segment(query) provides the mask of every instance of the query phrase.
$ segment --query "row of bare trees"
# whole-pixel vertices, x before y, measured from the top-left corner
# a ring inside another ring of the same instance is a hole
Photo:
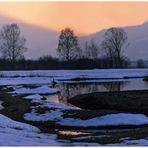
[[[127,61],[123,54],[124,49],[127,47],[128,43],[127,41],[128,39],[126,32],[121,28],[111,28],[106,31],[104,37],[104,39],[100,45],[97,45],[93,39],[89,42],[86,42],[83,50],[79,47],[78,37],[74,35],[74,31],[69,28],[66,28],[61,31],[61,33],[59,37],[59,41],[57,50],[58,56],[61,61],[65,61],[69,62],[73,60],[84,59],[97,60],[101,58],[106,59],[107,62],[109,66],[107,67],[115,67],[120,68],[118,67],[123,67],[125,61]],[[23,53],[27,50],[25,37],[22,35],[19,26],[16,24],[6,24],[8,25],[4,25],[0,32],[0,51],[2,55],[3,58],[8,60],[12,63],[14,63],[19,59],[23,58]]]
[[[83,55],[80,55],[83,57],[88,59],[92,59],[96,60],[98,58],[100,50],[99,46],[96,44],[94,39],[91,39],[90,44],[87,40],[84,46],[84,50],[83,53],[84,51]]]
[[[84,52],[79,46],[79,45],[77,36],[75,36],[73,30],[69,29],[71,28],[67,28],[61,31],[61,35],[59,37],[59,42],[57,50],[59,57],[62,60],[68,61],[73,60],[80,58],[94,59],[95,60],[101,57],[101,56],[105,58],[109,61],[109,67],[123,67],[124,63],[124,61],[127,61],[126,57],[123,56],[123,49],[127,47],[128,43],[127,41],[128,39],[126,32],[121,28],[111,28],[109,29],[105,32],[104,39],[100,45],[97,45],[93,39],[88,43],[88,42],[85,43]]]

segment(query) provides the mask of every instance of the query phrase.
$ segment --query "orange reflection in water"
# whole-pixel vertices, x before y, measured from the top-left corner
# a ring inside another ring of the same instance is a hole
[[[61,98],[57,95],[51,95],[49,96],[43,96],[48,99],[47,100],[47,101],[57,103],[63,104],[69,106],[73,107],[77,109],[81,109],[80,108],[69,103],[68,102],[67,100],[69,100],[65,98]]]
[[[75,136],[82,135],[89,135],[90,133],[83,132],[73,131],[59,131],[60,134],[65,135],[71,135]]]

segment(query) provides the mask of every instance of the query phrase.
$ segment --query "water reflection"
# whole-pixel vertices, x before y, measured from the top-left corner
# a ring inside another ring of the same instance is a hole
[[[78,131],[80,132],[76,131],[59,131],[58,130],[59,134],[66,135],[78,136],[83,135],[89,135],[91,134],[86,132],[82,132]]]
[[[106,82],[88,83],[62,83],[58,85],[55,86],[56,89],[58,89],[59,93],[55,95],[50,96],[46,96],[47,100],[49,101],[66,104],[67,105],[69,105],[67,100],[77,95],[89,93],[96,92],[102,92],[115,91],[132,90],[147,90],[148,88],[148,82],[143,81],[143,79],[139,78],[137,79],[130,79],[127,81],[122,81]]]
[[[82,94],[96,92],[113,91],[119,91],[123,89],[123,87],[126,87],[127,86],[129,82],[106,82],[104,83],[82,83],[66,84],[62,84],[58,86],[58,89],[60,93],[58,94],[59,102],[64,101],[66,102],[67,100],[68,99],[77,95]],[[65,99],[65,100],[62,99],[66,98]]]
[[[148,81],[144,81],[144,84],[147,89],[148,87]]]
[[[103,85],[106,90],[107,91],[121,91],[124,87],[128,86],[130,82],[124,81],[120,82],[112,82],[106,83],[102,83],[102,87]]]
[[[59,93],[55,95],[46,97],[48,100],[53,102],[60,103],[68,105],[68,99],[69,99],[77,95],[89,93],[96,92],[113,91],[119,91],[121,90],[129,84],[131,82],[123,81],[119,81],[115,82],[111,82],[95,83],[62,83],[55,87],[58,89]]]

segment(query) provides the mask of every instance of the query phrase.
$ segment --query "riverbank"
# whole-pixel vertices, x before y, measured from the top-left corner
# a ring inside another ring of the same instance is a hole
[[[38,123],[36,122],[28,121],[24,119],[24,114],[27,113],[31,112],[32,105],[33,107],[38,106],[41,104],[37,102],[31,102],[31,100],[24,99],[24,97],[27,95],[16,95],[14,96],[9,93],[14,90],[12,88],[0,87],[0,100],[4,102],[2,104],[3,108],[4,109],[0,110],[0,114],[2,114],[16,121],[25,123],[30,124],[39,128],[42,132],[51,133],[55,133],[55,129],[47,127],[47,123],[48,124],[50,123],[42,122]],[[52,122],[51,125],[53,124]]]
[[[101,117],[105,118],[110,116],[112,120],[114,120],[113,116],[117,114],[116,119],[123,116],[128,117],[131,113],[131,120],[135,120],[132,114],[139,115],[139,113],[146,115],[144,118],[147,118],[147,101],[148,91],[144,90],[136,91],[114,92],[99,93],[95,93],[80,95],[70,99],[69,101],[75,105],[84,108],[83,103],[88,105],[83,109],[77,109],[69,107],[59,105],[53,104],[49,102],[49,103],[45,105],[41,105],[40,102],[34,102],[28,99],[25,99],[26,95],[15,95],[15,96],[10,93],[14,91],[12,87],[0,87],[0,96],[4,109],[0,110],[0,114],[2,114],[16,121],[30,124],[37,127],[44,133],[56,134],[59,141],[60,140],[68,140],[67,145],[71,143],[79,143],[80,145],[83,143],[88,143],[92,146],[96,144],[115,144],[121,143],[124,139],[133,140],[138,139],[147,138],[148,132],[148,124],[141,124],[137,125],[135,124],[127,125],[128,121],[125,125],[119,124],[115,124],[115,126],[109,125],[99,126]],[[30,119],[31,120],[27,120],[23,117],[27,114],[32,115]],[[88,124],[91,120],[96,118],[96,122]],[[44,121],[42,117],[47,116],[48,121]],[[112,121],[113,125],[118,121],[116,120]],[[36,110],[32,114],[32,109]],[[69,126],[69,121],[73,121],[71,123]],[[34,118],[35,114],[38,118]],[[95,110],[92,106],[95,105]],[[128,105],[128,110],[125,109]],[[143,118],[143,115],[138,118]],[[88,123],[83,125],[83,122]],[[32,121],[36,119],[39,121]],[[99,104],[95,104],[98,102],[99,100]],[[85,108],[91,106],[91,108]],[[140,108],[144,108],[141,111]],[[41,101],[46,101],[45,99]],[[137,106],[137,111],[135,110]],[[133,103],[133,106],[130,104]],[[76,125],[79,123],[79,126]],[[139,106],[142,105],[142,107]],[[88,125],[89,126],[83,126]]]
[[[69,103],[83,109],[90,110],[114,110],[119,112],[134,113],[141,113],[147,115],[148,115],[148,90],[134,90],[132,91],[124,91],[106,92],[100,92],[85,94],[74,97],[69,100]]]

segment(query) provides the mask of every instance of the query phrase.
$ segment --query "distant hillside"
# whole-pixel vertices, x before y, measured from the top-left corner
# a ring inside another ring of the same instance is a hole
[[[28,52],[24,53],[27,58],[37,58],[43,55],[47,55],[48,54],[56,56],[56,50],[58,42],[58,39],[60,32],[57,32],[39,27],[38,26],[25,23],[19,21],[12,18],[11,18],[0,16],[0,29],[2,25],[8,23],[18,23],[20,27],[23,34],[27,39]],[[137,26],[123,27],[125,30],[127,32],[130,44],[128,48],[125,50],[124,54],[132,60],[142,59],[144,60],[148,60],[148,22],[145,23]],[[106,30],[104,29],[100,31],[95,33],[88,36],[81,37],[80,36],[79,41],[82,47],[83,46],[86,40],[91,40],[89,39],[94,38],[97,44],[101,44],[99,43],[103,40],[104,34]]]
[[[33,59],[40,57],[40,56],[50,54],[55,55],[56,53],[55,47],[56,48],[57,48],[58,40],[59,33],[54,31],[42,28],[35,25],[28,24],[12,18],[0,16],[0,29],[4,24],[13,23],[17,23],[20,27],[22,34],[26,37],[27,41],[27,44],[28,50],[25,54],[26,57],[29,58],[35,58]]]
[[[55,56],[56,54],[56,49],[58,44],[58,40],[59,34],[60,33],[49,30],[34,26],[33,26],[26,24],[20,24],[20,29],[21,27],[22,32],[27,39],[27,45],[29,49],[28,50],[25,55],[30,58],[37,58],[43,55],[48,55],[50,54]]]
[[[124,55],[125,55],[133,60],[141,59],[148,60],[148,22],[147,22],[143,24],[142,25],[126,27],[123,27],[128,35],[128,39],[130,44],[125,50]],[[88,41],[92,38],[94,38],[97,44],[101,44],[100,43],[103,39],[104,38],[104,34],[106,30],[104,28],[104,30],[97,32],[88,36],[82,37],[80,40],[81,44],[84,45],[85,41],[88,40]]]

